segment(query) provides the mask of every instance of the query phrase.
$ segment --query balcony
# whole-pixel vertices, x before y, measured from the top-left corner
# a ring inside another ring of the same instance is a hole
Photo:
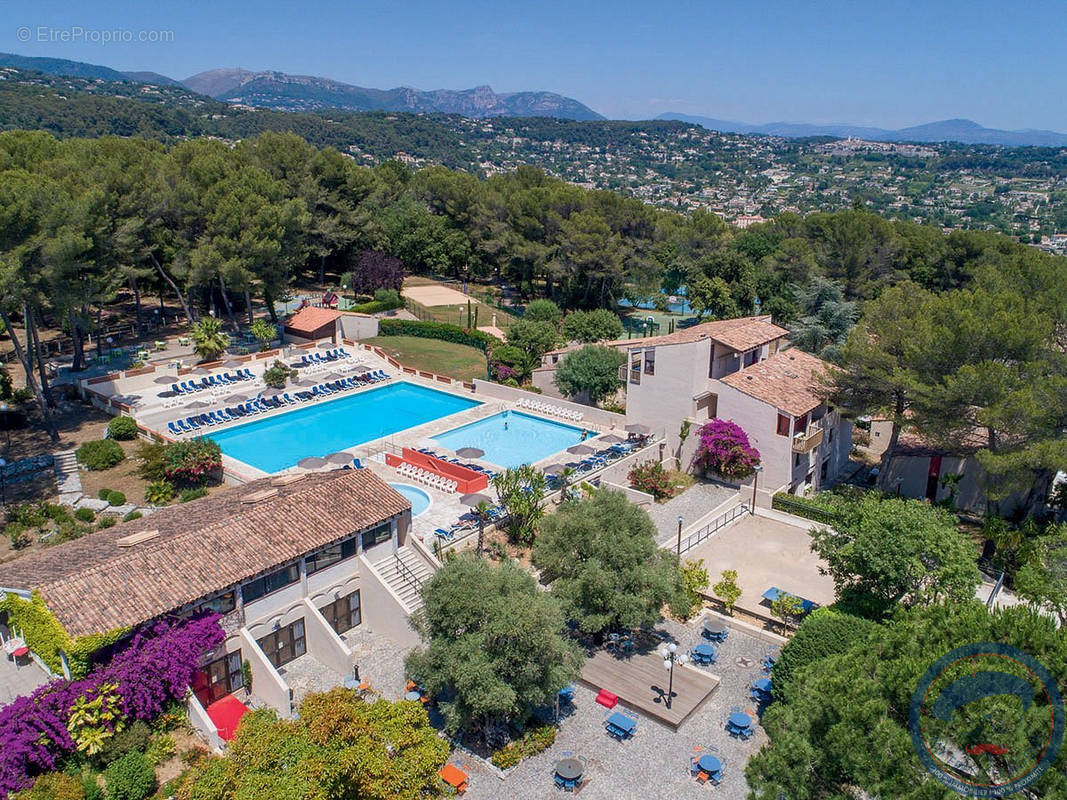
[[[812,428],[805,432],[794,434],[792,444],[792,453],[808,453],[820,445],[823,438],[823,428]]]

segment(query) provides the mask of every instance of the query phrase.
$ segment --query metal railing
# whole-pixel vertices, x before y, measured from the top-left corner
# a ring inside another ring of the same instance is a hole
[[[397,572],[407,583],[411,587],[421,594],[422,588],[422,582],[415,574],[408,565],[404,563],[398,552],[394,551],[394,560],[397,568]]]
[[[749,507],[747,503],[742,503],[728,510],[681,541],[680,553],[684,553],[702,542],[738,518],[749,512]]]

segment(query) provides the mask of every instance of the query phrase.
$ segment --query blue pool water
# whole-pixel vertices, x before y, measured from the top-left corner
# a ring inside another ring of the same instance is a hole
[[[418,516],[427,510],[431,503],[431,498],[426,492],[412,485],[400,483],[390,483],[389,485],[400,494],[406,498],[412,505],[412,517]]]
[[[433,440],[452,450],[468,447],[477,447],[485,452],[484,460],[500,466],[510,468],[539,461],[580,442],[582,437],[580,428],[514,411],[506,411],[435,436]]]
[[[309,456],[324,456],[468,409],[481,403],[474,400],[404,382],[396,383],[337,399],[297,408],[289,412],[211,433],[210,437],[219,444],[224,454],[269,473],[284,469]]]

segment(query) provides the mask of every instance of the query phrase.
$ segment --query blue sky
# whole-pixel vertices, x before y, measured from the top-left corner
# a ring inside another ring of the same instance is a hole
[[[757,123],[770,121],[847,122],[897,127],[954,117],[969,117],[991,127],[1067,129],[1063,49],[1067,2],[913,0],[704,0],[700,2],[602,2],[542,0],[523,3],[481,0],[351,0],[347,2],[162,2],[95,0],[61,3],[0,0],[0,51],[83,60],[123,69],[147,69],[181,79],[205,69],[228,66],[318,75],[370,87],[466,88],[485,83],[500,91],[543,89],[569,95],[612,118],[648,118],[668,110]],[[80,27],[84,31],[131,30],[135,42],[39,41]],[[173,31],[172,42],[137,42],[138,31]]]

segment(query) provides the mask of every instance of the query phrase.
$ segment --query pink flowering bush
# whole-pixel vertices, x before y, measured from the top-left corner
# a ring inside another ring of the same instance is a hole
[[[628,477],[631,487],[651,495],[657,500],[664,500],[673,497],[675,493],[675,488],[671,483],[669,475],[660,462],[654,460],[635,465],[630,471]]]
[[[221,447],[213,440],[198,437],[193,439],[171,443],[166,446],[164,452],[164,473],[167,479],[177,485],[189,485],[198,486],[203,484],[222,470]]]
[[[760,452],[751,446],[748,436],[742,428],[731,420],[724,420],[716,418],[703,425],[698,431],[699,445],[693,461],[694,469],[712,471],[729,480],[740,480],[752,474],[755,468],[760,462]]]
[[[68,728],[72,710],[80,698],[90,699],[105,691],[118,694],[123,724],[137,720],[150,721],[159,715],[169,701],[183,698],[204,654],[218,646],[226,638],[215,613],[179,623],[158,622],[144,627],[124,643],[108,664],[97,669],[87,677],[78,681],[56,680],[0,709],[0,799],[31,786],[36,775],[57,770],[66,756],[76,749]]]

